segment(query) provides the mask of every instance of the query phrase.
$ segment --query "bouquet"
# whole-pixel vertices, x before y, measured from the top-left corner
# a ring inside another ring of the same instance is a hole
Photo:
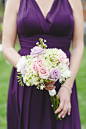
[[[43,90],[46,86],[45,87],[45,82],[57,81],[58,79],[61,84],[65,82],[68,77],[69,79],[71,75],[71,71],[69,69],[69,60],[66,55],[61,49],[53,48],[47,48],[47,45],[45,44],[46,40],[42,41],[44,40],[41,38],[39,38],[39,42],[36,43],[37,46],[33,47],[31,50],[30,55],[22,56],[17,64],[17,68],[18,76],[17,76],[19,84],[22,86],[24,86],[25,83],[27,87],[28,86],[32,86],[35,85],[37,89]],[[48,89],[49,93],[53,107],[54,111],[58,108],[59,104],[59,101],[56,94],[56,90],[54,88],[53,90],[49,90]],[[58,120],[58,114],[55,114],[55,115]]]

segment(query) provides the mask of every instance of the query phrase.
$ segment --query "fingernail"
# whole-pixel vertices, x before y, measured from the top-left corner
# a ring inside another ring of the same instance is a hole
[[[60,114],[58,117],[60,118]]]
[[[70,113],[67,114],[70,115]]]
[[[61,117],[64,118],[64,116]]]

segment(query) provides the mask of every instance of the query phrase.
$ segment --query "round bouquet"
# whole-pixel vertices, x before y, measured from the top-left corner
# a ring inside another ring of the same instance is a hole
[[[17,64],[17,68],[18,76],[17,75],[18,81],[21,85],[21,86],[25,86],[23,85],[26,84],[26,86],[31,86],[35,85],[37,89],[43,90],[46,86],[45,87],[45,82],[49,82],[54,81],[56,82],[58,79],[61,84],[65,82],[67,78],[70,78],[71,76],[71,71],[69,69],[69,60],[66,55],[61,49],[53,48],[50,49],[49,47],[47,50],[47,45],[45,44],[46,40],[42,41],[44,40],[41,38],[38,40],[41,41],[36,43],[37,46],[33,47],[31,50],[30,55],[22,56]],[[58,108],[59,104],[59,100],[57,98],[56,91],[54,88],[53,90],[49,90],[49,95],[50,95],[53,106],[54,111]],[[58,114],[55,114],[57,119],[58,119]],[[23,79],[23,83],[22,81]]]

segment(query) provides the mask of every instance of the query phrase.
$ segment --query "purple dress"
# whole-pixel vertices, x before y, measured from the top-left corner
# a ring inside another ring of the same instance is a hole
[[[74,80],[73,91],[71,96],[71,100],[72,108],[70,116],[67,115],[62,121],[56,119],[53,109],[51,106],[51,102],[50,97],[48,91],[44,89],[43,91],[39,90],[34,86],[27,87],[26,84],[24,87],[20,86],[18,82],[17,81],[17,70],[13,67],[11,76],[8,94],[7,111],[7,125],[8,129],[81,129],[78,104],[76,85],[75,81]],[[36,45],[36,42],[38,42],[40,37],[41,38],[48,40],[47,41],[48,48],[60,48],[66,53],[68,58],[70,59],[70,54],[69,50],[71,41],[73,37],[74,21],[73,12],[68,0],[54,0],[54,1],[49,12],[48,13],[46,18],[44,18],[43,14],[40,8],[35,0],[21,0],[18,14],[17,19],[17,31],[19,38],[21,49],[19,50],[19,54],[23,56],[26,55],[30,54],[30,49]],[[57,93],[61,85],[58,80],[55,84]]]

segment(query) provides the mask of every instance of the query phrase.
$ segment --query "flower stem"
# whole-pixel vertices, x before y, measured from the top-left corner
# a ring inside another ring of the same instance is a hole
[[[51,97],[51,101],[53,106],[54,113],[55,111],[59,106],[60,103],[58,99],[56,93],[54,96],[49,96]],[[57,121],[58,119],[62,120],[62,118],[58,118],[58,114],[59,113],[55,114]]]

